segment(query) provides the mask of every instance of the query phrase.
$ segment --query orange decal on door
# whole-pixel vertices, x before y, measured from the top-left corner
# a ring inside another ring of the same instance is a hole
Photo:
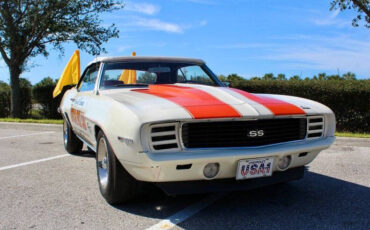
[[[73,108],[72,107],[71,112],[72,121],[80,127],[84,129],[85,131],[86,129],[86,123],[84,113],[79,110]]]

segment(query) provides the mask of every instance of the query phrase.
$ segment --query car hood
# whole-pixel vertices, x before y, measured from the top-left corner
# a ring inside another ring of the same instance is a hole
[[[225,87],[219,87],[191,84],[177,84],[173,85],[151,85],[147,88],[139,89],[114,89],[101,91],[103,95],[111,98],[133,111],[139,117],[144,121],[163,120],[196,119],[238,118],[243,117],[254,118],[296,115],[303,115],[323,112],[326,107],[316,102],[300,98],[280,95],[256,94],[252,94],[241,90]]]

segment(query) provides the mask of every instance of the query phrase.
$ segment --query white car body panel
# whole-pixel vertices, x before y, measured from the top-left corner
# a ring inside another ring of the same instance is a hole
[[[256,158],[271,156],[277,161],[281,156],[292,155],[292,161],[290,168],[306,165],[312,161],[320,151],[327,148],[334,142],[335,122],[335,117],[332,111],[327,107],[311,100],[289,96],[264,94],[264,96],[278,99],[292,104],[303,109],[307,115],[287,115],[279,117],[304,117],[312,115],[324,115],[325,127],[322,137],[310,140],[306,139],[290,142],[254,147],[187,149],[182,147],[179,151],[152,151],[149,146],[148,127],[152,123],[195,121],[190,113],[183,107],[169,100],[155,96],[134,91],[130,88],[123,88],[98,91],[98,82],[93,91],[80,92],[75,88],[68,90],[63,97],[60,107],[62,114],[70,123],[75,133],[92,149],[96,148],[96,137],[98,128],[104,132],[115,154],[126,170],[136,179],[141,181],[158,182],[204,180],[203,169],[206,164],[214,162],[219,162],[221,170],[215,179],[235,177],[237,162],[242,159]],[[205,122],[216,120],[239,120],[277,118],[270,110],[258,103],[244,97],[226,87],[216,87],[201,85],[185,84],[185,86],[199,89],[208,93],[237,110],[243,117],[235,118],[201,119]],[[83,113],[85,129],[81,127],[81,122],[77,122],[72,118],[71,109],[76,109]],[[176,166],[184,164],[192,164],[191,170],[176,170]],[[306,157],[297,157],[301,152],[308,152]],[[273,171],[279,171],[275,164]],[[94,62],[104,61],[104,59],[99,59]],[[183,87],[184,84],[175,84]]]

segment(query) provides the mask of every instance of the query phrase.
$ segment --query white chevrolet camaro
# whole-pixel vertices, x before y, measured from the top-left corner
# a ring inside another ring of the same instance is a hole
[[[111,204],[123,202],[132,198],[138,193],[144,182],[151,182],[158,186],[168,194],[180,194],[247,189],[299,179],[303,177],[304,167],[316,157],[320,151],[329,147],[335,141],[335,116],[329,108],[315,101],[291,96],[264,94],[254,94],[228,87],[215,76],[202,60],[183,58],[145,57],[106,57],[96,59],[88,65],[81,77],[79,84],[65,93],[60,106],[60,111],[64,118],[64,145],[68,152],[78,154],[81,150],[84,143],[96,153],[96,163],[99,188],[104,198]]]

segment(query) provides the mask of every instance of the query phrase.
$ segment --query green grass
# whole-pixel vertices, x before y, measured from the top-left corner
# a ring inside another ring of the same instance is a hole
[[[359,133],[343,132],[336,132],[336,134],[335,135],[339,137],[349,137],[364,138],[370,138],[370,133]]]
[[[30,117],[28,118],[38,120],[43,119],[43,117],[40,110],[32,109],[30,112]]]
[[[28,123],[32,123],[49,124],[63,124],[63,120],[59,120],[45,119],[28,119],[10,118],[0,118],[0,122],[13,122]]]

